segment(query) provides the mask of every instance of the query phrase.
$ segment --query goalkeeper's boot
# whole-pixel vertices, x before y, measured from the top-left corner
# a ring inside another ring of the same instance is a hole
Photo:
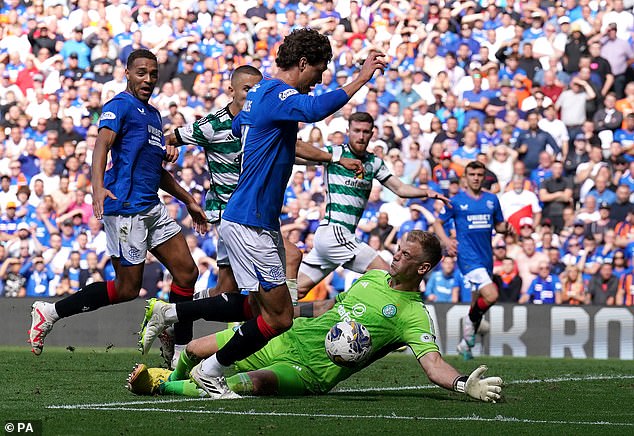
[[[161,368],[149,368],[144,364],[136,364],[132,371],[129,375],[126,382],[126,388],[137,395],[154,395],[158,394],[161,385],[167,381],[171,371]]]
[[[203,362],[199,362],[190,372],[190,380],[207,393],[211,399],[235,399],[242,398],[238,394],[229,389],[229,388],[224,377],[215,377],[209,376],[203,373],[201,367]]]
[[[466,361],[474,359],[472,354],[471,349],[467,343],[464,338],[462,339],[461,339],[457,346],[457,350],[459,354],[464,358],[462,359]]]
[[[139,334],[138,346],[143,355],[147,354],[153,342],[169,325],[173,324],[177,320],[169,320],[166,313],[170,306],[169,304],[152,297],[148,302]]]
[[[47,307],[52,304],[41,301],[37,301],[33,303],[31,313],[32,321],[30,330],[28,331],[29,337],[29,341],[31,345],[33,354],[40,355],[42,352],[44,344],[44,339],[48,333],[52,330],[53,325],[56,320],[51,314],[51,310]]]
[[[173,364],[175,356],[174,355],[174,326],[167,327],[158,337],[161,345],[160,348],[161,356],[169,369],[174,369],[175,365]]]
[[[468,315],[463,318],[463,338],[464,340],[470,348],[475,346],[476,338],[476,328]]]

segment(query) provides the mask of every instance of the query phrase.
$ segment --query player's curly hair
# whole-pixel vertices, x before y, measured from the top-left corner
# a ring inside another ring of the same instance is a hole
[[[150,59],[158,63],[156,55],[149,50],[145,49],[138,49],[133,51],[132,51],[127,60],[126,66],[129,70],[131,68],[135,60],[141,58]]]
[[[323,62],[328,63],[332,58],[333,54],[330,42],[326,36],[313,29],[308,28],[294,29],[290,34],[285,37],[283,42],[279,47],[276,59],[277,66],[283,70],[287,70],[299,64],[300,59],[304,56],[307,60],[309,65],[316,65]]]

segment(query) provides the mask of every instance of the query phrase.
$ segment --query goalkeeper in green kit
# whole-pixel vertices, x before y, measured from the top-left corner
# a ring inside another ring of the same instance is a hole
[[[128,387],[132,392],[142,395],[181,395],[222,399],[237,398],[241,395],[310,395],[327,393],[340,382],[392,351],[406,345],[410,347],[430,381],[446,389],[465,393],[474,398],[487,402],[495,402],[500,399],[502,380],[498,377],[481,378],[487,367],[481,365],[468,376],[460,374],[441,357],[437,344],[433,323],[420,297],[419,286],[424,275],[436,266],[441,259],[441,245],[436,236],[428,232],[412,231],[403,238],[388,272],[377,270],[370,271],[358,279],[348,292],[338,295],[336,299],[305,306],[290,330],[272,340],[261,350],[234,365],[239,373],[226,379],[230,391],[219,397],[207,393],[204,380],[199,373],[201,364],[227,342],[235,332],[231,328],[190,342],[173,372],[158,368],[148,368],[142,364],[137,365],[128,379]],[[363,363],[353,368],[339,366],[331,361],[325,352],[324,339],[331,327],[341,320],[361,323],[368,329],[372,340],[372,349]],[[159,320],[165,327],[174,321],[165,315],[166,310],[155,310],[154,314],[162,314]],[[312,309],[323,314],[315,318],[302,317],[317,315]]]

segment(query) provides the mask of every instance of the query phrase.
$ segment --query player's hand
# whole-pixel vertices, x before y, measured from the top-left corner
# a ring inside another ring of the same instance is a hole
[[[178,147],[174,146],[175,145],[166,144],[165,149],[165,153],[164,160],[168,162],[173,163],[177,160],[179,156],[179,152]]]
[[[364,168],[362,163],[360,160],[351,158],[341,157],[339,163],[347,169],[354,171],[356,175],[364,175]]]
[[[206,215],[204,211],[200,205],[194,201],[187,204],[187,208],[190,215],[192,217],[194,229],[197,232],[201,235],[203,235],[207,232],[208,228],[208,223]]]
[[[490,402],[494,403],[499,400],[503,382],[500,377],[494,377],[480,378],[488,369],[486,365],[481,365],[471,373],[465,385],[465,392],[471,397],[486,402]]]
[[[444,202],[446,206],[452,208],[452,206],[449,198],[435,191],[428,189],[427,192],[427,198],[440,200]]]
[[[372,79],[373,75],[376,70],[380,70],[383,72],[387,66],[385,59],[385,55],[383,53],[376,51],[371,51],[367,58],[364,62],[358,77],[366,82]]]
[[[108,197],[114,200],[117,200],[117,198],[110,190],[103,188],[97,188],[93,187],[92,199],[93,209],[94,216],[98,219],[102,219],[103,217],[104,201],[106,197]]]
[[[450,239],[448,243],[446,245],[447,254],[452,257],[453,257],[457,256],[458,242],[456,239]]]

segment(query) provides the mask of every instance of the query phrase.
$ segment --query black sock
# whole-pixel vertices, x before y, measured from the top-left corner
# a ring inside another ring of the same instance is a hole
[[[257,318],[253,318],[246,322],[235,332],[233,336],[215,355],[219,363],[224,366],[229,366],[236,362],[245,358],[263,348],[269,341],[262,333],[258,327]]]
[[[245,314],[245,304],[247,304],[248,296],[235,293],[225,293],[217,296],[198,300],[181,303],[176,305],[176,310],[179,321],[194,321],[200,319],[204,319],[208,321],[233,322],[240,321],[244,321],[251,318],[250,314]]]
[[[177,345],[186,345],[193,339],[193,320],[183,320],[179,318],[179,322],[174,324],[174,343]],[[169,303],[182,303],[187,304],[192,302],[193,296],[186,296],[177,294],[174,292],[170,292],[169,297]]]
[[[475,303],[471,307],[469,313],[469,317],[474,326],[475,331],[479,330],[478,329],[484,314],[489,310],[490,306],[482,297],[478,297]]]
[[[68,317],[80,313],[92,311],[105,306],[110,305],[106,282],[94,282],[81,289],[76,293],[65,298],[55,303],[55,309],[60,318]]]

